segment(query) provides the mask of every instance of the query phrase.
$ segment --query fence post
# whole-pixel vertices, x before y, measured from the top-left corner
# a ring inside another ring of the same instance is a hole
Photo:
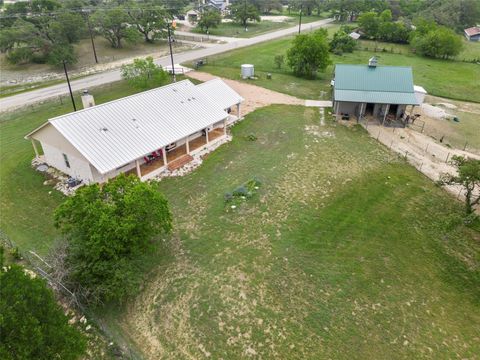
[[[377,141],[379,139],[380,133],[380,129],[377,136]]]
[[[466,140],[463,150],[464,151],[465,151],[468,143]]]
[[[450,155],[450,151],[447,155],[445,162],[446,163],[447,163]]]
[[[390,149],[391,149],[393,144],[393,140],[392,140],[390,145]]]
[[[425,153],[427,153],[427,152],[429,145],[430,144],[427,144],[425,149]]]
[[[424,121],[422,125],[422,129],[421,133],[425,132],[424,131],[425,123]]]
[[[424,163],[422,162],[420,166],[419,170],[421,173],[421,170],[423,166]]]

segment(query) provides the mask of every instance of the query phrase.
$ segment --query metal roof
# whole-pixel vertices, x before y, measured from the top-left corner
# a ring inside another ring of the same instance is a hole
[[[418,105],[418,102],[416,98],[414,93],[392,92],[359,91],[351,90],[335,90],[334,97],[335,101],[355,102],[366,103],[393,104]]]
[[[463,31],[469,36],[473,36],[478,35],[480,34],[480,27],[476,26],[470,28],[468,28]]]
[[[404,104],[418,104],[414,94],[413,76],[411,67],[383,66],[353,65],[337,64],[335,70],[334,97],[336,101],[364,102],[379,103]]]
[[[122,166],[151,152],[205,128],[216,122],[225,119],[228,115],[223,109],[212,101],[208,95],[188,80],[179,82],[158,88],[50,119],[49,123],[55,127],[100,173],[104,174]]]
[[[244,99],[236,92],[224,82],[220,78],[216,78],[209,81],[202,83],[196,86],[204,93],[208,95],[209,98],[224,109],[230,108],[232,106],[242,102]]]

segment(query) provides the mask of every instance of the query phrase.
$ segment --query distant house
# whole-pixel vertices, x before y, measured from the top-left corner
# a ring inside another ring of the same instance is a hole
[[[408,105],[419,105],[414,89],[413,78],[411,67],[379,66],[376,58],[371,58],[368,65],[355,65],[339,64],[335,65],[333,100],[334,113],[339,118],[348,118],[355,117],[359,120],[365,117],[379,120],[382,124],[394,122],[402,117]]]
[[[219,10],[221,11],[225,11],[226,9],[230,4],[230,0],[202,0],[203,4],[205,5],[209,5],[213,6]]]
[[[479,26],[475,26],[475,27],[468,28],[464,30],[464,33],[466,37],[469,41],[480,41],[480,28]]]
[[[168,169],[173,170],[191,161],[194,154],[205,149],[226,137],[227,125],[239,119],[242,97],[220,79],[215,79],[199,85],[186,80],[95,106],[92,97],[86,93],[87,99],[82,99],[85,106],[92,106],[82,110],[53,118],[24,137],[32,141],[36,158],[70,176],[86,183],[104,182],[122,173],[129,172],[136,174],[141,180],[147,180]],[[236,116],[230,114],[230,107],[235,107]],[[39,153],[38,142],[41,146],[44,155]]]

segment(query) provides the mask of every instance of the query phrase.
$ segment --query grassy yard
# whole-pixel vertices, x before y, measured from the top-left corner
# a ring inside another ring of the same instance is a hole
[[[220,76],[240,80],[240,65],[246,63],[253,63],[259,80],[247,80],[264,87],[299,97],[314,99],[322,98],[326,99],[330,98],[329,85],[332,76],[333,66],[328,67],[324,74],[319,74],[319,80],[306,80],[294,76],[285,65],[282,69],[275,68],[274,56],[278,54],[285,54],[291,43],[292,38],[286,38],[236,50],[209,58],[209,64],[200,70]],[[430,59],[410,54],[406,55],[383,52],[364,51],[360,46],[360,50],[342,56],[332,55],[332,64],[339,63],[367,64],[370,57],[376,54],[381,65],[412,66],[415,84],[421,85],[432,95],[467,101],[480,102],[480,84],[479,77],[480,65],[462,62]],[[266,73],[273,73],[272,80],[266,79]]]
[[[209,29],[209,35],[232,37],[248,38],[256,36],[261,34],[294,26],[298,24],[299,20],[299,16],[291,14],[293,15],[285,15],[291,17],[290,20],[279,22],[270,21],[266,20],[258,22],[249,22],[247,27],[248,31],[240,24],[235,22],[223,22],[216,28]],[[306,24],[323,19],[325,17],[313,16],[302,16],[302,24]],[[191,32],[204,34],[200,28],[195,27],[191,29]]]
[[[152,272],[141,295],[122,312],[112,311],[105,316],[115,329],[120,329],[151,359],[204,357],[238,359],[253,356],[260,358],[389,358],[474,358],[479,352],[478,334],[480,330],[480,233],[462,225],[457,215],[461,206],[442,190],[380,145],[359,128],[348,128],[331,124],[320,128],[318,111],[301,107],[276,106],[258,110],[233,129],[234,140],[209,156],[201,167],[187,177],[163,180],[159,187],[171,202],[175,221],[175,232],[166,255],[158,260],[161,265]],[[257,194],[234,210],[224,206],[224,194],[255,176],[263,182]],[[249,134],[257,135],[258,141],[248,141]]]
[[[124,309],[110,310],[103,314],[112,331],[134,343],[149,358],[242,358],[255,355],[264,358],[431,358],[474,357],[480,350],[478,335],[480,331],[480,233],[464,226],[459,216],[461,205],[371,138],[361,128],[348,128],[328,122],[326,127],[319,127],[319,111],[302,107],[272,106],[254,112],[232,129],[234,140],[208,156],[203,165],[188,176],[163,180],[158,187],[171,202],[175,223],[175,231],[156,267],[149,275],[141,294]],[[70,104],[49,103],[2,117],[0,123],[0,158],[1,228],[24,250],[33,249],[45,255],[57,235],[52,225],[52,211],[64,198],[43,184],[44,177],[30,168],[33,149],[22,137],[49,117],[70,111]],[[224,194],[255,176],[263,182],[256,195],[234,210],[224,205]],[[124,82],[92,91],[98,103],[134,93]],[[257,137],[256,141],[247,140],[251,133]]]
[[[363,50],[366,48],[371,51],[376,47],[381,50],[385,49],[389,52],[400,53],[407,55],[411,54],[411,50],[409,44],[396,44],[376,41],[370,40],[359,40],[359,48]],[[462,52],[455,58],[460,61],[465,60],[470,61],[476,59],[480,59],[480,43],[476,42],[471,42],[467,41],[463,36],[462,38],[464,47]]]

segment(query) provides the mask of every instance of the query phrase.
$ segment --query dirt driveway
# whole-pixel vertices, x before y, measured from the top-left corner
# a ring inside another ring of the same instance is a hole
[[[241,112],[243,116],[253,111],[258,108],[274,104],[301,105],[305,105],[305,100],[270,90],[254,85],[248,84],[233,80],[223,78],[221,79],[245,99],[241,106]],[[189,77],[202,81],[207,81],[218,77],[204,72],[203,72],[191,71],[186,74]]]

